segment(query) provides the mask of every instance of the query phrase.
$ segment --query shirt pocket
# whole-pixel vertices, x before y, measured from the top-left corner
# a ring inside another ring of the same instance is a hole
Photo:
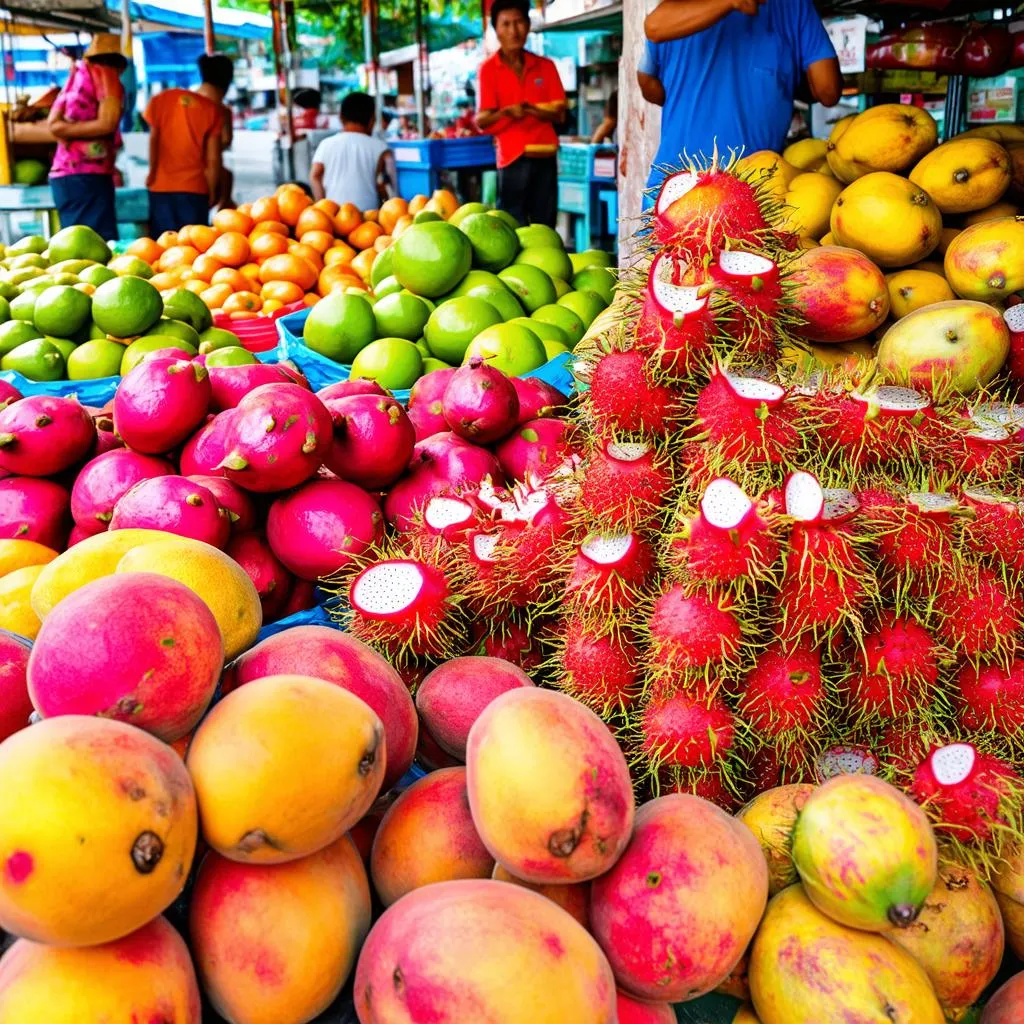
[[[753,38],[749,47],[744,49],[744,57],[748,62],[751,74],[751,96],[766,95],[761,90],[782,96],[788,101],[792,100],[794,90],[792,53],[784,38],[772,29],[758,32]],[[765,18],[765,11],[763,10],[757,17]]]

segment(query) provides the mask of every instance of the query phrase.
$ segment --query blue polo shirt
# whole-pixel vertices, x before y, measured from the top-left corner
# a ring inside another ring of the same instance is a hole
[[[681,164],[681,154],[710,157],[716,140],[720,153],[743,147],[747,153],[765,149],[781,151],[792,116],[794,95],[807,68],[815,62],[837,56],[811,0],[766,0],[755,17],[733,10],[713,26],[692,36],[663,43],[647,43],[647,52],[638,70],[658,78],[665,88],[660,145],[647,185],[659,184],[665,168]]]

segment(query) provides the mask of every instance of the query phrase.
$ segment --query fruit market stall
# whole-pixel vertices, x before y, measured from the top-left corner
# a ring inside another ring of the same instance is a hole
[[[644,224],[633,263],[616,273],[606,252],[566,253],[554,233],[441,193],[362,212],[313,202],[296,186],[118,256],[80,227],[15,243],[0,260],[9,311],[0,306],[0,388],[0,896],[2,1024],[118,1019],[254,1022],[467,1020],[793,1024],[877,1017],[914,1024],[1024,1020],[1024,658],[1024,408],[1019,401],[1024,339],[1024,226],[995,208],[1014,186],[1013,148],[977,131],[942,143],[922,110],[875,106],[836,129],[823,174],[770,154],[670,174]],[[241,343],[244,324],[269,321],[280,343],[254,355]]]

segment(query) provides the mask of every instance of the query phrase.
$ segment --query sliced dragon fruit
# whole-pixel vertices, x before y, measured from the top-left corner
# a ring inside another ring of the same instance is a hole
[[[860,509],[860,501],[852,491],[844,488],[830,488],[824,490],[824,508],[822,517],[825,521],[842,522],[851,518]]]
[[[669,176],[664,180],[655,205],[655,213],[660,216],[664,214],[674,202],[685,195],[693,189],[699,180],[697,173],[690,171],[682,171]]]
[[[852,774],[876,775],[880,767],[879,758],[866,747],[854,745],[838,745],[823,752],[815,758],[814,767],[817,780],[821,784],[839,775]]]
[[[910,492],[906,497],[908,504],[914,505],[921,514],[946,514],[955,510],[960,505],[955,496],[949,494],[937,492]]]
[[[436,496],[428,500],[424,510],[424,524],[430,533],[451,540],[465,532],[474,521],[476,512],[470,503],[459,498]]]
[[[935,749],[930,758],[930,766],[936,781],[941,785],[948,786],[957,785],[969,777],[974,768],[976,757],[975,747],[967,743],[954,743]]]
[[[646,456],[650,450],[650,446],[643,442],[609,442],[605,449],[608,456],[620,462],[633,462],[638,461]]]
[[[637,545],[638,541],[634,534],[630,533],[622,534],[590,534],[580,546],[580,553],[589,561],[598,566],[613,566],[621,563],[629,557],[630,553]]]
[[[779,385],[758,377],[745,376],[741,377],[724,372],[723,377],[737,397],[754,405],[759,405],[763,404],[769,407],[777,406],[785,400],[786,390]]]
[[[867,391],[854,390],[849,397],[869,406],[868,416],[884,413],[900,416],[913,416],[931,406],[931,399],[925,394],[914,389],[889,385],[880,385]]]
[[[784,498],[786,514],[796,521],[804,523],[815,523],[822,520],[825,510],[825,494],[818,480],[814,475],[804,471],[798,471],[791,474],[786,482],[784,490]]]
[[[740,487],[730,479],[724,477],[713,480],[708,484],[700,503],[701,513],[709,524],[723,530],[729,530],[737,528],[754,508],[754,504]]]

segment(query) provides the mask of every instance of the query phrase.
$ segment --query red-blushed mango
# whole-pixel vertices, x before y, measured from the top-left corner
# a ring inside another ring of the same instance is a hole
[[[1013,976],[998,989],[986,1005],[979,1024],[1017,1024],[1024,1019],[1024,971]]]
[[[345,835],[315,854],[280,865],[238,864],[211,852],[202,860],[190,906],[190,930],[197,966],[204,990],[218,1013],[235,1024],[281,1024],[311,1020],[330,1005],[349,976],[371,923],[371,898],[365,869],[352,841]]]
[[[419,1024],[430,1019],[493,1024],[537,1024],[543,1020],[613,1024],[616,1020],[615,983],[609,964],[595,941],[576,921],[549,900],[523,888],[489,880],[461,880],[420,887],[387,909],[371,930],[358,961],[354,989],[355,1004],[360,1024]]]
[[[814,342],[831,343],[850,342],[868,335],[885,321],[890,309],[890,298],[883,273],[867,256],[855,249],[832,245],[823,245],[818,248],[804,251],[795,262],[790,282],[793,303],[804,322],[796,328],[800,335]]]
[[[279,675],[247,683],[220,701],[196,730],[185,760],[196,788],[203,834],[212,848],[229,859],[258,864],[279,864],[312,854],[338,839],[365,814],[378,794],[385,769],[384,731],[379,718],[365,703],[343,688],[309,676]]]
[[[466,755],[466,745],[471,727],[485,707],[494,699],[510,689],[534,686],[532,680],[521,668],[501,658],[481,656],[468,656],[449,660],[428,673],[416,692],[416,707],[430,733],[447,753],[464,762]]]
[[[0,741],[27,726],[33,710],[27,687],[27,666],[31,649],[30,645],[12,634],[0,632]]]
[[[817,911],[800,884],[786,888],[771,900],[752,946],[749,973],[753,1004],[762,1024],[822,1024],[833,1021],[898,1021],[910,1024],[944,1024],[945,1018],[925,971],[913,957],[881,935],[846,927]]]
[[[736,817],[751,830],[763,850],[769,869],[769,897],[797,880],[797,873],[791,857],[791,846],[792,834],[799,810],[815,787],[808,784],[791,784],[767,790],[759,794],[736,813]]]
[[[666,1002],[653,1002],[637,999],[618,989],[616,995],[618,1018],[618,1024],[676,1024],[676,1017],[671,1005]]]
[[[83,716],[64,716],[44,721],[18,733],[0,745],[0,901],[0,928],[23,937],[57,946],[92,945],[116,940],[138,929],[166,909],[184,888],[197,841],[197,814],[194,790],[182,761],[172,749],[143,731],[119,722]]]
[[[1018,959],[1024,958],[1024,846],[1017,844],[1006,851],[992,878],[992,885],[1004,922],[1006,943]]]
[[[330,627],[313,625],[288,629],[266,639],[238,658],[225,678],[224,693],[255,679],[282,674],[295,674],[316,677],[339,686],[365,701],[377,715],[383,724],[387,749],[387,763],[382,790],[387,791],[405,774],[412,762],[417,744],[418,722],[412,698],[400,675],[381,655],[357,639]]]
[[[703,798],[684,794],[673,794],[650,801],[638,810],[633,838],[615,866],[592,885],[591,910],[592,930],[609,959],[620,987],[644,999],[675,1002],[691,999],[713,990],[728,976],[744,952],[759,923],[767,900],[768,870],[760,845],[746,826]]]
[[[503,881],[526,888],[550,899],[568,913],[584,927],[589,930],[590,922],[589,912],[591,884],[589,882],[568,884],[538,884],[527,882],[514,876],[498,863],[495,863],[491,876],[494,880]]]
[[[1005,298],[1024,287],[1024,216],[1015,216],[982,221],[966,228],[950,241],[944,257],[944,274],[953,290],[962,298],[984,302],[994,302]]]
[[[1001,964],[1004,950],[1004,929],[999,907],[990,887],[971,871],[960,865],[947,863],[940,867],[938,879],[917,920],[909,927],[885,932],[886,937],[906,950],[924,967],[943,1009],[951,1020],[960,1020],[996,976]]]
[[[373,842],[370,865],[374,887],[384,906],[389,906],[408,892],[432,883],[470,878],[489,878],[495,862],[478,836],[471,816],[466,789],[466,768],[456,767],[433,772],[418,780],[402,793],[384,815]]]
[[[613,865],[628,842],[634,820],[634,799],[628,767],[620,747],[605,723],[586,707],[566,695],[529,686],[508,691],[488,704],[471,729],[467,746],[468,794],[477,833],[496,860],[515,876],[534,883],[581,882],[600,876]]]
[[[58,948],[22,939],[14,943],[0,961],[0,1024],[85,1024],[89,1022],[138,1022],[142,1024],[201,1024],[200,996],[190,955],[183,939],[163,917],[158,917],[129,935],[105,944],[81,948]]]
[[[151,572],[103,577],[85,585],[64,599],[46,618],[33,647],[28,668],[29,690],[34,706],[44,719],[67,714],[96,715],[130,723],[171,743],[194,728],[212,699],[223,664],[223,648],[220,630],[210,609],[191,589],[176,581]]]
[[[369,869],[373,842],[385,814],[397,798],[398,794],[392,791],[379,797],[363,817],[350,828],[348,834],[354,843],[368,871]]]
[[[799,813],[792,837],[792,856],[803,885],[815,906],[835,920],[850,927],[879,932],[895,927],[908,927],[916,918],[937,879],[937,850],[935,838],[924,810],[892,785],[871,775],[839,775],[814,790]]]

